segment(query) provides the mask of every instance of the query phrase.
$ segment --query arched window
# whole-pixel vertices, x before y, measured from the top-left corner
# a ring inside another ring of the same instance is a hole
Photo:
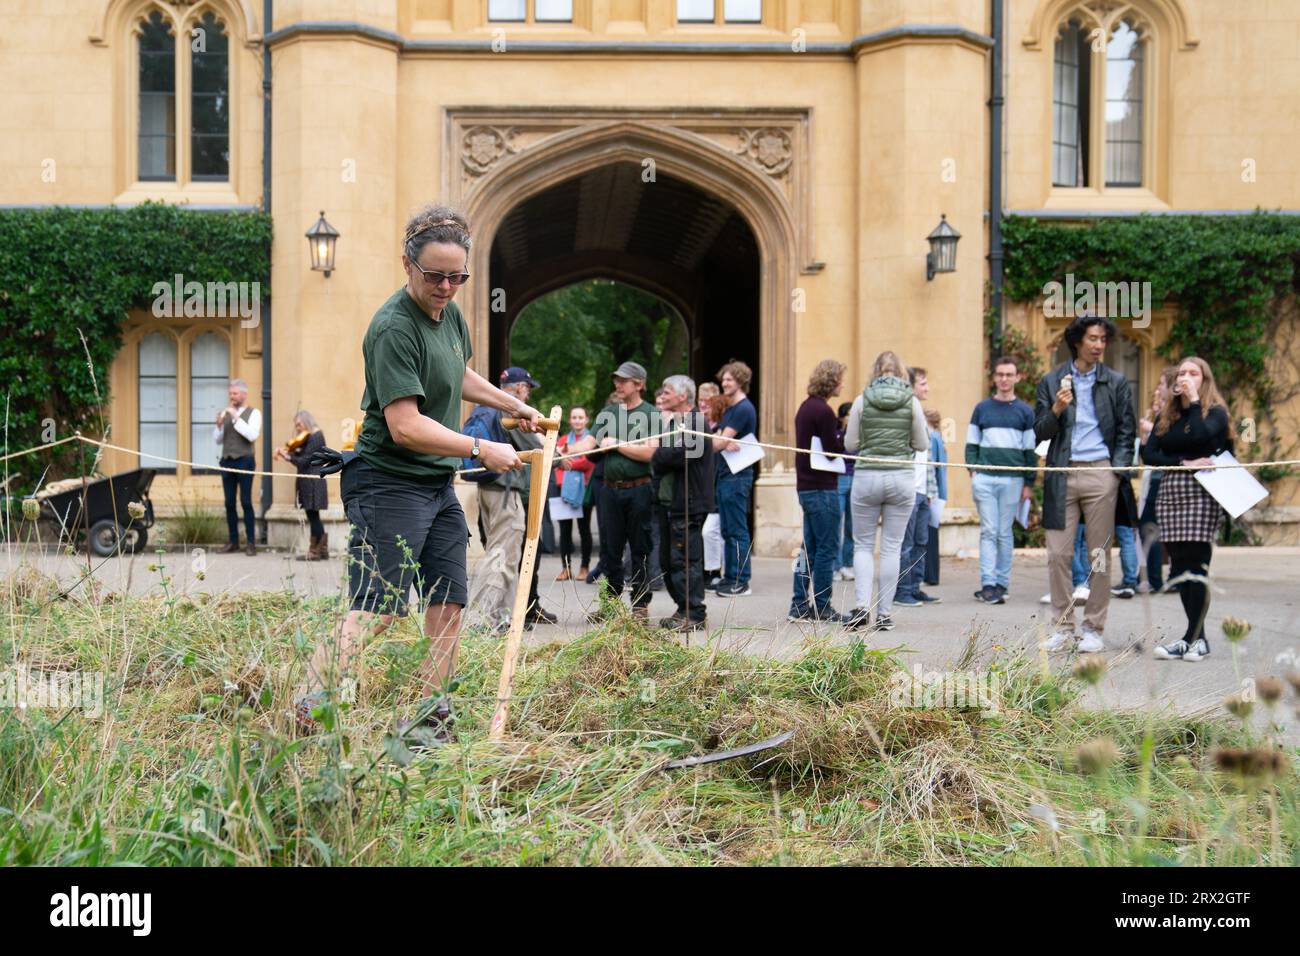
[[[139,345],[139,447],[142,453],[139,467],[170,469],[175,467],[172,462],[149,457],[155,455],[177,459],[177,347],[174,339],[160,332],[153,332],[143,337]]]
[[[1107,45],[1106,57],[1105,172],[1107,186],[1142,186],[1143,109],[1144,99],[1143,45],[1136,30],[1126,21],[1121,21],[1113,32]]]
[[[1088,0],[1069,14],[1060,27],[1053,46],[1051,183],[1056,187],[1135,188],[1148,186],[1145,173],[1147,122],[1146,64],[1150,58],[1148,30],[1132,6]]]
[[[216,416],[227,404],[227,392],[231,374],[229,342],[225,336],[216,332],[206,332],[194,338],[190,346],[190,414],[191,460],[200,465],[217,465],[219,460],[219,447],[211,440]]]
[[[138,178],[143,181],[174,181],[176,177],[176,40],[169,23],[160,11],[154,10],[141,24],[138,36],[138,74],[139,106],[138,129]]]
[[[196,7],[185,20],[175,19],[166,10],[151,4],[132,16],[135,56],[127,69],[133,74],[133,139],[135,150],[133,177],[137,183],[173,183],[179,192],[195,182],[231,182],[232,110],[231,32],[219,14],[203,6]]]
[[[229,47],[227,35],[213,13],[207,12],[191,29],[191,176],[193,180],[226,181],[229,175]]]

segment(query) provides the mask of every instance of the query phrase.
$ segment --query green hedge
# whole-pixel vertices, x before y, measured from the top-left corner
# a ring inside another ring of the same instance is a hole
[[[1300,217],[1260,212],[1244,216],[1143,216],[1120,219],[1102,219],[1086,226],[1012,216],[1003,224],[1006,247],[1006,297],[1024,302],[1040,297],[1047,282],[1064,280],[1066,272],[1091,282],[1150,281],[1154,308],[1169,300],[1176,301],[1179,315],[1161,352],[1168,357],[1196,354],[1211,360],[1223,388],[1265,410],[1272,404],[1276,383],[1269,381],[1266,366],[1271,347],[1270,325],[1277,315],[1276,301],[1297,291],[1300,274]]]
[[[7,417],[6,451],[41,444],[49,435],[42,423],[51,418],[60,439],[78,429],[98,435],[103,404],[107,402],[108,369],[122,342],[122,327],[129,310],[151,307],[154,285],[182,274],[186,281],[260,283],[263,298],[269,297],[271,217],[261,212],[198,212],[175,206],[151,203],[128,208],[80,209],[58,207],[0,211],[0,381],[4,381]],[[8,462],[9,470],[23,475],[7,489],[13,494],[30,488],[49,466],[48,480],[76,473],[88,461],[87,447],[70,444],[48,453]]]

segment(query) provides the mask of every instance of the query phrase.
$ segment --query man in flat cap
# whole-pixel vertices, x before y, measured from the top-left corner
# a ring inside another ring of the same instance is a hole
[[[649,561],[652,545],[653,490],[651,480],[651,460],[656,449],[650,442],[641,444],[623,445],[605,453],[604,480],[597,503],[601,558],[607,586],[615,597],[621,596],[624,585],[623,549],[630,547],[632,561],[630,589],[633,616],[647,620],[651,594]],[[614,389],[620,402],[607,405],[596,417],[592,431],[602,448],[610,448],[623,442],[654,437],[658,432],[659,411],[641,398],[648,372],[640,363],[625,360],[613,374]],[[598,609],[591,617],[595,623],[602,619]]]

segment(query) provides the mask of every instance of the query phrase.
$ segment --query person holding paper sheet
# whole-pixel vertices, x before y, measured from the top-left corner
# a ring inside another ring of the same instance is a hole
[[[1209,604],[1208,572],[1213,548],[1224,513],[1222,507],[1196,479],[1192,471],[1166,471],[1161,479],[1155,508],[1161,541],[1171,560],[1169,585],[1181,582],[1180,596],[1188,621],[1184,637],[1155,648],[1156,659],[1199,661],[1211,652],[1203,627]],[[1189,357],[1179,364],[1172,400],[1163,407],[1142,452],[1145,463],[1160,466],[1185,465],[1213,468],[1212,456],[1232,449],[1235,434],[1230,414],[1216,386],[1212,370],[1202,358]]]
[[[853,513],[856,606],[847,625],[855,629],[891,630],[894,626],[891,615],[900,570],[900,551],[914,503],[914,452],[928,450],[929,441],[923,409],[908,381],[908,370],[896,353],[887,350],[876,357],[870,381],[852,404],[844,446],[851,453],[898,462],[859,462],[855,468],[851,502]],[[878,523],[881,527],[880,576],[875,622],[870,621],[875,570],[873,557]]]
[[[937,586],[940,582],[940,560],[939,537],[942,513],[948,499],[947,467],[943,467],[949,460],[940,429],[941,423],[940,413],[933,409],[926,409],[926,418],[930,439],[929,465],[927,481],[927,493],[930,506],[930,533],[927,541],[923,580],[926,585]]]
[[[844,468],[843,460],[809,453],[795,455],[796,488],[802,513],[803,546],[794,575],[793,594],[788,619],[841,623],[846,620],[834,610],[831,603],[835,560],[839,549],[841,517],[838,490],[838,476]],[[798,409],[795,418],[796,448],[835,453],[845,451],[838,430],[838,421],[830,402],[842,389],[846,366],[835,359],[824,359],[813,369],[807,388],[808,396]]]
[[[749,509],[756,467],[754,463],[733,474],[723,455],[718,455],[716,494],[724,545],[724,574],[715,586],[719,596],[732,597],[751,595],[751,538],[749,524]],[[718,373],[725,409],[720,420],[718,434],[713,438],[715,452],[737,451],[743,446],[731,439],[757,434],[757,415],[755,407],[745,394],[752,380],[752,371],[745,362],[733,360],[722,367]]]

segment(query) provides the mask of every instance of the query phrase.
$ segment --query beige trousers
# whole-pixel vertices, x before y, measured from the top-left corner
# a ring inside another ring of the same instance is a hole
[[[476,570],[469,604],[478,619],[495,626],[509,623],[513,608],[526,527],[526,515],[521,494],[516,491],[480,485],[477,490],[479,507],[486,534],[486,551]]]
[[[1085,533],[1091,568],[1089,583],[1090,594],[1084,609],[1083,621],[1086,626],[1100,633],[1104,630],[1111,595],[1110,555],[1114,537],[1114,520],[1119,482],[1118,473],[1104,469],[1110,465],[1110,461],[1092,462],[1069,461],[1070,466],[1090,469],[1068,474],[1064,530],[1046,529],[1046,537],[1054,630],[1070,633],[1075,629],[1071,567],[1080,517],[1086,523]]]

